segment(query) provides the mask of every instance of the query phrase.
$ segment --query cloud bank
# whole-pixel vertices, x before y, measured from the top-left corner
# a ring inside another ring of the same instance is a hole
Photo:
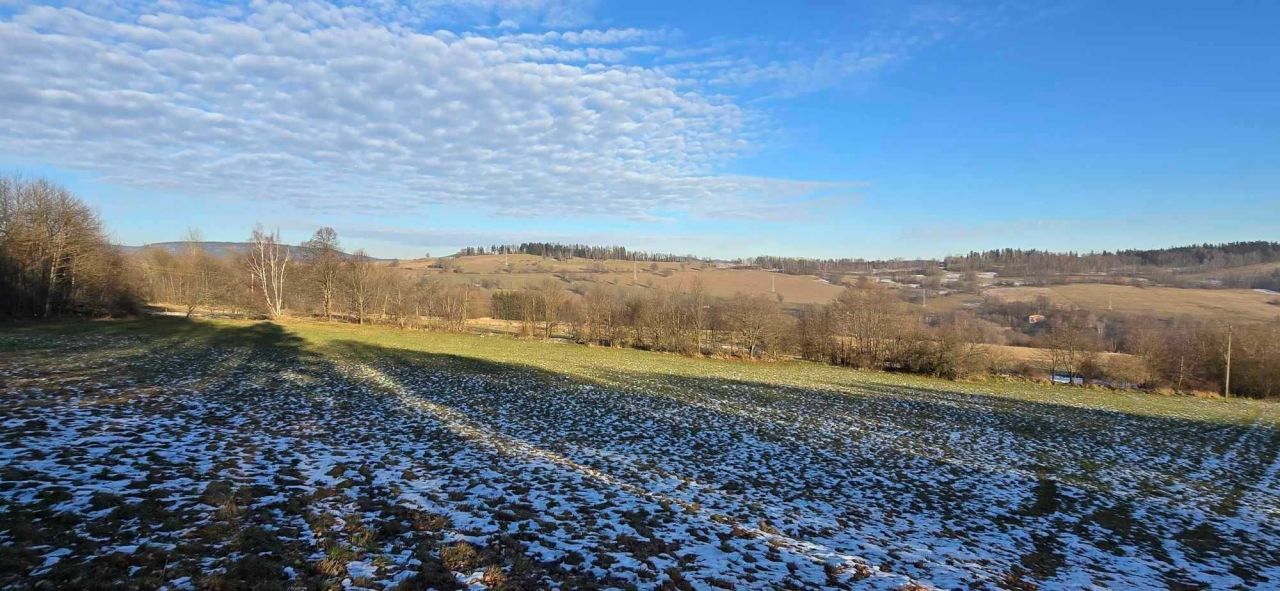
[[[0,20],[0,137],[6,154],[99,173],[107,183],[195,196],[230,196],[265,200],[318,213],[345,211],[388,214],[423,212],[432,204],[450,204],[515,215],[606,215],[652,220],[671,212],[762,212],[841,188],[830,183],[723,174],[726,164],[751,148],[752,115],[732,101],[643,57],[660,50],[664,32],[629,29],[557,30],[553,27],[582,21],[585,3],[468,1],[377,5],[289,4],[266,2],[197,8],[175,2],[18,7]],[[456,18],[479,20],[469,31],[430,30],[426,25]],[[538,23],[539,32],[513,32],[523,22]]]

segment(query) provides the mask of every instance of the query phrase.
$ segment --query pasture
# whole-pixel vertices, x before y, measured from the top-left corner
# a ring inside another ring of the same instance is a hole
[[[196,322],[168,319],[0,327],[0,587],[220,589],[809,588],[886,589],[1261,588],[1280,584],[1280,406],[1257,401],[1200,399],[1000,382],[958,383],[795,362],[747,363],[469,335],[438,334],[322,323]]]
[[[729,298],[741,294],[778,298],[787,306],[830,303],[844,288],[811,275],[791,275],[758,269],[716,267],[705,263],[635,263],[617,260],[599,261],[578,258],[559,260],[530,255],[479,255],[446,260],[448,271],[432,267],[445,259],[420,259],[399,261],[399,270],[414,277],[424,273],[444,283],[478,285],[492,289],[513,290],[536,285],[548,279],[559,281],[565,287],[582,293],[597,284],[629,291],[647,291],[658,288],[684,292],[699,283],[707,296]],[[1269,322],[1280,318],[1280,305],[1273,303],[1277,296],[1246,289],[1142,287],[1085,282],[1041,287],[987,287],[979,294],[953,291],[947,294],[930,293],[926,310],[936,314],[978,308],[986,297],[1010,301],[1032,301],[1045,296],[1056,305],[1066,305],[1100,313],[1111,312],[1168,319],[1184,316],[1210,321],[1244,323]],[[920,291],[907,289],[903,296],[919,297]],[[1242,267],[1253,272],[1273,264]],[[844,281],[853,282],[854,275],[847,275]]]
[[[1270,303],[1276,296],[1245,289],[1194,289],[1163,287],[1142,287],[1089,283],[1081,283],[1039,287],[1016,287],[987,289],[983,294],[996,298],[1015,301],[1033,301],[1042,296],[1057,304],[1066,304],[1098,312],[1110,311],[1163,318],[1188,316],[1203,320],[1230,322],[1268,322],[1280,318],[1280,306]]]
[[[719,268],[706,263],[634,262],[617,260],[596,261],[582,258],[559,260],[529,255],[469,255],[447,260],[448,271],[431,266],[441,264],[441,259],[417,259],[397,262],[397,269],[416,278],[421,272],[443,283],[479,285],[508,290],[534,285],[548,279],[561,282],[565,287],[584,291],[595,285],[616,287],[626,291],[640,291],[656,289],[687,291],[700,283],[705,293],[712,297],[730,298],[740,294],[779,297],[786,304],[820,304],[829,302],[842,292],[843,287],[825,282],[813,275],[791,275],[757,269]]]

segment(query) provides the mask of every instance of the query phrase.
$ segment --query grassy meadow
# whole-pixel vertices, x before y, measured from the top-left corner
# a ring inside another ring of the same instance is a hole
[[[1142,287],[1089,283],[1080,283],[1041,287],[990,288],[986,293],[992,297],[1016,301],[1033,301],[1042,296],[1059,305],[1066,305],[1099,312],[1110,311],[1135,315],[1168,318],[1187,316],[1202,320],[1243,323],[1275,321],[1280,315],[1280,305],[1273,304],[1277,296],[1246,289],[1196,289],[1165,287]]]
[[[442,259],[417,259],[398,262],[398,268],[409,274],[428,272],[443,282],[494,285],[502,289],[516,289],[551,278],[564,282],[566,286],[588,288],[594,284],[617,287],[626,290],[648,290],[658,288],[670,290],[690,290],[699,281],[708,296],[729,298],[739,294],[765,294],[775,298],[780,293],[784,302],[791,305],[825,303],[835,298],[843,290],[840,286],[820,281],[816,276],[783,274],[759,269],[720,268],[708,263],[636,262],[617,260],[600,261],[581,258],[559,260],[530,255],[469,255],[444,261],[451,269],[446,273],[432,266],[441,263]]]

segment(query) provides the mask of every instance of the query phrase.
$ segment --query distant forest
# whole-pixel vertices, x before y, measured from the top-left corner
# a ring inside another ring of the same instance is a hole
[[[793,257],[758,256],[748,260],[748,264],[789,274],[806,275],[820,275],[832,273],[863,273],[891,269],[916,269],[927,271],[940,266],[952,272],[999,272],[1002,276],[1031,277],[1082,274],[1161,274],[1163,279],[1175,279],[1178,274],[1209,272],[1224,269],[1280,261],[1280,242],[1262,241],[1247,241],[1216,244],[1204,244],[1157,249],[1109,251],[1082,253],[1008,248],[946,257],[940,261],[927,259],[903,260],[824,259]],[[1242,287],[1271,285],[1280,278],[1268,275],[1237,286]]]
[[[560,259],[581,258],[600,260],[608,259],[653,262],[689,262],[703,260],[693,255],[679,255],[663,253],[652,253],[630,250],[621,246],[593,246],[581,244],[567,244],[544,242],[527,242],[519,244],[466,247],[456,253],[460,256],[471,256],[501,254],[521,254],[541,256]]]
[[[1130,270],[1136,272],[1146,268],[1160,268],[1177,272],[1201,272],[1280,261],[1280,242],[1260,241],[1249,241],[1217,244],[1206,244],[1147,250],[1130,250],[1081,253],[1072,252],[1058,253],[1038,250],[1006,249],[972,252],[966,255],[948,257],[943,261],[948,270],[997,271],[1007,275],[1029,276],[1048,273],[1101,273]]]
[[[830,273],[864,273],[887,269],[905,269],[935,267],[939,264],[937,260],[923,259],[909,260],[897,259],[885,261],[843,258],[831,259],[768,256],[756,256],[744,262],[762,268],[795,275],[822,275]]]
[[[1280,241],[1243,241],[1217,244],[1204,244],[1145,250],[1137,249],[1081,253],[1008,248],[933,259],[870,260],[849,258],[820,258],[760,256],[732,261],[738,264],[795,275],[824,275],[895,270],[917,270],[927,275],[944,270],[955,272],[996,272],[1005,277],[1024,277],[1036,282],[1051,283],[1072,275],[1100,275],[1145,276],[1164,284],[1188,287],[1203,286],[1205,280],[1180,277],[1185,275],[1280,261]],[[688,262],[710,260],[701,257],[629,250],[621,246],[598,246],[544,242],[526,242],[521,244],[468,247],[458,252],[458,256],[505,254],[525,254],[560,259],[575,258],[625,260],[651,262]],[[1216,281],[1223,287],[1280,289],[1280,268],[1270,272],[1226,277]]]
[[[739,293],[729,297],[712,297],[699,280],[669,288],[608,283],[586,272],[577,283],[552,273],[513,289],[489,289],[474,282],[446,281],[441,273],[418,272],[373,260],[360,250],[347,254],[333,228],[319,228],[310,240],[292,246],[259,226],[251,229],[247,243],[205,243],[194,230],[180,246],[161,244],[128,252],[110,243],[100,220],[84,202],[54,182],[0,176],[0,319],[138,315],[144,303],[174,305],[188,316],[202,313],[273,319],[287,317],[467,332],[476,318],[510,320],[524,337],[559,338],[594,346],[630,347],[687,354],[761,359],[797,357],[839,365],[957,378],[977,374],[1018,375],[1040,379],[1047,375],[1066,375],[1073,381],[1188,390],[1225,391],[1229,349],[1232,394],[1265,397],[1280,396],[1280,321],[1233,325],[1191,318],[1159,319],[1035,302],[984,300],[979,308],[938,311],[908,303],[899,289],[864,275],[827,303],[785,308],[782,293]],[[940,278],[943,268],[1011,272],[1109,272],[1131,264],[1156,281],[1190,272],[1280,260],[1280,244],[1267,241],[1113,253],[1059,254],[1011,249],[931,261],[876,262],[763,257],[737,263],[791,272],[831,273],[848,270],[908,270]],[[695,258],[638,252],[619,247],[528,243],[465,250],[462,255],[516,253],[565,258],[683,261]],[[1045,350],[1048,368],[1002,354],[991,345],[1026,344]],[[1223,274],[1222,283],[1257,279],[1261,272]],[[1130,353],[1128,360],[1109,360],[1107,353]],[[1062,281],[1047,274],[1033,280]],[[976,285],[972,277],[958,283]]]

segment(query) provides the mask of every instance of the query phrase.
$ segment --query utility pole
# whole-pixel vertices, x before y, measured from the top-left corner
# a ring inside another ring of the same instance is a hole
[[[1224,389],[1224,396],[1230,398],[1230,392],[1231,367],[1232,347],[1232,325],[1228,324],[1228,337],[1226,355],[1226,371]]]
[[[638,266],[637,262],[633,260],[633,286],[638,285]]]
[[[771,274],[771,293],[776,293],[776,276],[775,276]]]

